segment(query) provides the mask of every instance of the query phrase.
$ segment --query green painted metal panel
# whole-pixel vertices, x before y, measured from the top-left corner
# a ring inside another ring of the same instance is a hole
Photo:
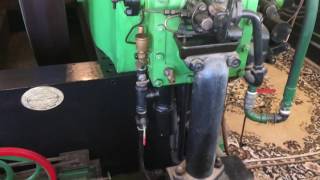
[[[149,67],[149,74],[151,81],[155,86],[167,85],[170,83],[164,73],[166,68],[170,68],[174,70],[177,84],[184,83],[191,83],[193,74],[185,64],[180,58],[178,49],[173,36],[173,33],[166,30],[163,24],[167,17],[165,15],[152,13],[147,13],[146,21],[149,24],[146,24],[149,34],[151,38],[150,58]],[[168,26],[172,29],[177,29],[181,19],[177,17],[172,19],[168,22]]]
[[[125,39],[131,27],[140,21],[140,16],[132,17],[125,16],[125,8],[122,2],[118,3],[114,11],[111,1],[101,0],[81,0],[87,13],[89,23],[93,37],[97,47],[103,51],[110,58],[114,64],[118,73],[129,72],[135,70],[135,61],[134,57],[135,51],[135,45],[125,43]],[[145,26],[151,41],[150,47],[149,68],[149,76],[153,85],[157,87],[170,84],[164,72],[165,68],[170,68],[174,70],[176,79],[176,84],[187,83],[191,83],[193,74],[186,66],[180,57],[177,46],[173,37],[173,33],[164,28],[164,22],[169,17],[159,13],[152,13],[145,11]],[[252,25],[246,21],[242,21],[241,26],[244,30],[240,45],[237,51],[241,58],[241,65],[239,68],[230,70],[230,77],[243,76],[249,49],[250,42],[252,37]],[[142,0],[141,3],[145,8],[150,10],[169,9],[181,9],[185,4],[187,0],[165,0],[161,1],[153,0]],[[244,8],[256,11],[258,4],[258,0],[243,0]],[[180,18],[176,17],[168,20],[170,29],[177,29],[180,23]],[[134,37],[136,30],[129,37],[130,41],[134,41]]]
[[[135,45],[125,43],[125,38],[128,33],[129,29],[139,21],[140,17],[129,17],[124,14],[125,8],[121,1],[118,5],[114,11],[111,1],[101,0],[84,0],[82,2],[84,6],[93,39],[97,48],[101,50],[111,59],[115,66],[118,73],[126,72],[135,70],[135,61],[134,57],[135,49]],[[135,32],[131,33],[135,35]]]
[[[277,7],[280,8],[284,5],[285,1],[286,0],[275,0]]]
[[[156,10],[163,9],[180,9],[184,7],[187,1],[188,0],[141,0],[141,5],[146,8],[149,9],[154,9],[152,10],[158,9]]]

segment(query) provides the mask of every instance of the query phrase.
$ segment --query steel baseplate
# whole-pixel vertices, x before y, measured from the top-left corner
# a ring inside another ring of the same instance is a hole
[[[167,173],[169,174],[170,180],[195,180],[195,178],[190,175],[190,174],[186,172],[185,168],[186,166],[185,161],[182,162],[182,163],[176,166],[171,167],[167,168]],[[202,180],[215,180],[225,178],[226,176],[224,172],[224,167],[222,164],[222,166],[218,168],[214,168],[214,172],[211,176],[204,179]]]
[[[180,164],[176,166],[170,167],[166,169],[169,176],[170,180],[241,180],[253,180],[253,176],[251,172],[247,169],[239,158],[234,156],[229,156],[221,158],[223,164],[218,167],[215,167],[212,175],[206,178],[200,179],[195,178],[186,172],[186,162],[184,161]]]

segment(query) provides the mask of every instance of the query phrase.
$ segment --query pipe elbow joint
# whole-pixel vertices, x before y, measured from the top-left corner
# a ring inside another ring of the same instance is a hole
[[[279,114],[275,114],[272,120],[269,121],[270,123],[275,124],[281,123],[287,120],[289,116],[290,115],[284,115],[280,113]]]
[[[267,71],[266,70],[264,67],[262,67],[258,69],[253,69],[246,71],[245,78],[246,81],[249,85],[257,87],[261,86],[262,84]]]
[[[290,115],[291,111],[290,113],[290,110],[286,110],[283,108],[281,108],[279,113],[279,117],[280,115],[284,121],[289,119]]]

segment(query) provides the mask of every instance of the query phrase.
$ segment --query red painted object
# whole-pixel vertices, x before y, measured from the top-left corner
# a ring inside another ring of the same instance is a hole
[[[50,162],[44,157],[41,155],[37,153],[26,149],[21,148],[7,147],[3,147],[5,148],[0,148],[0,156],[11,156],[23,158],[31,160],[40,165],[46,172],[51,180],[57,180],[56,172],[54,168]]]
[[[260,94],[275,94],[276,93],[276,89],[266,88],[259,88],[261,89],[257,89],[257,93]]]

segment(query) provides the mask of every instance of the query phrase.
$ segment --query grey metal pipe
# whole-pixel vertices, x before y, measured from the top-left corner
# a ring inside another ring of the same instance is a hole
[[[228,79],[228,68],[226,63],[226,59],[222,58],[221,54],[216,57],[209,57],[208,60],[204,60],[201,69],[195,73],[195,77],[193,85],[191,117],[188,133],[186,159],[187,166],[186,168],[188,173],[195,178],[204,178],[209,177],[213,173],[215,157],[216,157],[216,152],[217,141],[220,129],[221,122],[224,110],[224,104]]]
[[[244,10],[246,11],[243,11],[240,17],[243,18],[249,19],[252,23],[253,27],[253,31],[254,51],[254,62],[252,68],[246,71],[246,73],[245,77],[247,82],[252,85],[259,86],[262,84],[264,77],[266,71],[264,67],[263,49],[262,28],[262,24],[261,19],[257,13],[249,10]]]
[[[264,61],[263,60],[263,50],[262,31],[262,23],[261,19],[258,14],[252,11],[246,10],[242,12],[241,17],[241,18],[245,18],[249,19],[252,23],[253,27],[253,34],[254,48],[255,66],[259,67],[263,66]]]

